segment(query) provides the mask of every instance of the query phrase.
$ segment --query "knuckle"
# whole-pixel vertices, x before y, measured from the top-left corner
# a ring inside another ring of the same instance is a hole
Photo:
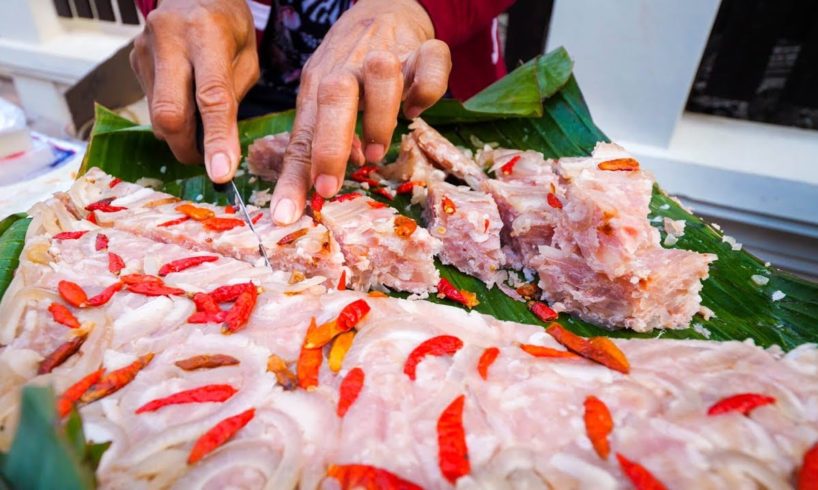
[[[152,109],[152,118],[154,126],[163,133],[170,134],[181,132],[185,127],[187,119],[181,105],[176,102],[170,101],[163,101],[154,101]]]
[[[196,94],[197,103],[202,111],[213,112],[217,112],[221,111],[228,112],[232,109],[235,104],[235,99],[230,85],[225,80],[219,79],[206,81],[197,87]]]
[[[354,76],[348,73],[340,73],[329,75],[320,82],[318,90],[319,101],[329,102],[339,100],[344,100],[349,98],[350,94],[357,94],[358,83]]]
[[[150,32],[160,30],[169,23],[173,21],[176,15],[168,11],[160,9],[155,9],[149,12],[145,20],[146,30]]]
[[[364,60],[364,66],[365,72],[382,77],[396,76],[400,74],[401,68],[400,62],[396,56],[391,52],[378,50],[368,53]]]

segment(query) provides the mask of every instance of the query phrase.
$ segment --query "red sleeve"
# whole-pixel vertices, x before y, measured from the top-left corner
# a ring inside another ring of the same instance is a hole
[[[435,29],[435,37],[447,43],[452,47],[459,45],[467,41],[474,35],[488,28],[494,18],[503,12],[514,3],[514,0],[418,0],[428,13]]]
[[[157,0],[135,0],[136,6],[140,10],[144,17],[147,17],[148,13],[156,8]]]

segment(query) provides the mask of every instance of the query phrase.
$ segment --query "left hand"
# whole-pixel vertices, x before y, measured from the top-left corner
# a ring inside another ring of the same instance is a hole
[[[414,118],[442,97],[447,88],[451,62],[448,45],[434,38],[433,26],[425,9],[414,0],[360,0],[338,19],[303,69],[291,139],[285,154],[282,172],[275,189],[271,205],[274,220],[281,224],[291,224],[303,214],[307,192],[312,184],[320,195],[326,198],[333,196],[341,188],[353,139],[358,111],[363,110],[363,149],[367,162],[377,162],[383,159],[390,144],[402,101],[404,116]]]

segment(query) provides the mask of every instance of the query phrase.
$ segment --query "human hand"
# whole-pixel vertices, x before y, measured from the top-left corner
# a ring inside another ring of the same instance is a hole
[[[147,16],[145,29],[135,40],[130,56],[131,64],[147,97],[153,130],[157,137],[167,141],[175,157],[183,163],[201,163],[203,156],[210,179],[218,183],[228,182],[233,176],[240,161],[240,150],[236,120],[238,103],[255,82],[259,75],[253,20],[245,0],[162,0],[156,9]],[[204,127],[204,156],[196,150],[194,109],[198,104]]]
[[[425,10],[414,0],[361,0],[339,18],[303,69],[291,139],[285,154],[282,171],[276,186],[271,205],[274,220],[282,225],[292,223],[302,215],[308,190],[312,184],[322,197],[331,197],[341,188],[353,138],[358,110],[363,109],[363,149],[367,162],[377,162],[383,158],[390,144],[402,100],[406,118],[414,118],[445,94],[451,63],[448,45],[434,38],[432,24]]]

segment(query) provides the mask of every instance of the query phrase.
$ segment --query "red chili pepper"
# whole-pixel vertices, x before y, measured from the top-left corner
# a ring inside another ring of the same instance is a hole
[[[191,218],[188,216],[183,216],[183,217],[171,220],[161,223],[156,226],[163,227],[167,227],[182,223],[190,220]]]
[[[80,335],[62,344],[44,358],[39,365],[37,374],[40,375],[49,373],[55,368],[59,366],[79,350],[87,338],[87,335]]]
[[[217,313],[221,311],[217,303],[214,298],[210,294],[206,293],[196,293],[192,298],[196,306],[196,310],[199,312],[213,313]]]
[[[532,313],[539,319],[544,322],[548,322],[557,319],[558,315],[555,311],[545,304],[541,302],[532,301],[528,303],[529,308]]]
[[[58,291],[62,298],[68,303],[73,306],[81,308],[86,306],[88,298],[84,290],[80,286],[73,282],[65,280],[61,280],[58,284]]]
[[[53,239],[58,240],[68,240],[79,239],[88,232],[86,229],[82,231],[70,231],[58,233],[53,236]]]
[[[521,159],[521,155],[515,155],[507,162],[501,166],[501,172],[505,175],[510,175],[513,171],[515,164]]]
[[[369,305],[363,300],[357,300],[344,307],[336,318],[319,326],[309,328],[305,337],[304,346],[309,349],[320,348],[327,344],[334,338],[340,334],[350,330],[358,324],[362,318],[366,316],[370,310]]]
[[[595,337],[588,339],[579,336],[569,331],[556,322],[552,322],[545,330],[560,343],[569,349],[585,358],[603,365],[611,369],[627,374],[630,369],[629,361],[621,350],[608,337]]]
[[[550,207],[557,209],[562,209],[563,205],[561,201],[553,192],[549,192],[547,195],[547,203],[548,203]]]
[[[263,217],[264,213],[261,211],[257,211],[251,219],[251,223],[254,225],[258,223]]]
[[[632,483],[636,490],[667,490],[667,487],[657,479],[645,468],[641,465],[626,458],[620,453],[616,453],[617,459],[622,470],[625,475]]]
[[[603,459],[607,459],[610,451],[608,437],[613,429],[613,421],[609,410],[606,404],[594,396],[588,396],[584,402],[584,416],[583,416],[587,434],[597,454]]]
[[[163,284],[163,280],[157,276],[145,274],[134,273],[130,274],[124,275],[119,278],[121,282],[127,285],[148,283]]]
[[[417,228],[417,223],[412,219],[408,217],[401,215],[396,215],[394,221],[394,230],[396,235],[402,238],[408,238],[414,233]]]
[[[359,299],[345,306],[339,314],[336,321],[338,329],[344,332],[349,330],[356,326],[369,312],[371,308],[363,299]]]
[[[225,218],[213,217],[203,220],[202,222],[205,228],[212,231],[227,231],[237,227],[245,226],[245,222],[243,220],[234,218]]]
[[[147,282],[149,283],[144,283],[130,284],[126,285],[126,289],[131,292],[147,296],[164,296],[175,295],[180,296],[185,294],[185,291],[181,289],[167,286],[163,284]]]
[[[188,217],[198,221],[202,221],[206,220],[215,216],[215,212],[210,209],[195,206],[189,203],[185,203],[180,205],[175,208],[176,211]]]
[[[539,290],[537,286],[531,283],[523,283],[514,290],[523,297],[527,299],[532,298],[538,296]],[[529,306],[531,308],[530,303]],[[556,315],[556,313],[553,314]]]
[[[805,452],[802,465],[799,473],[797,490],[814,490],[818,489],[818,443],[815,443],[810,449]]]
[[[129,365],[111,372],[107,374],[92,386],[81,396],[80,401],[84,403],[90,403],[97,400],[114,393],[122,388],[132,381],[143,368],[148,365],[154,356],[153,352],[140,357]]]
[[[423,181],[408,181],[399,185],[396,189],[396,194],[408,194],[413,192],[413,188],[416,186],[424,187],[427,184]]]
[[[114,206],[110,204],[117,198],[115,197],[109,197],[93,203],[85,207],[85,211],[116,212],[128,209],[126,207],[118,206]]]
[[[351,193],[341,194],[336,196],[332,201],[333,202],[343,202],[353,200],[362,197],[363,195],[359,193],[353,192]]]
[[[118,281],[105,288],[101,292],[94,296],[88,299],[87,304],[89,306],[96,307],[101,306],[107,303],[115,293],[119,291],[123,288],[124,284]]]
[[[87,392],[89,388],[99,382],[104,373],[104,369],[99,369],[82,378],[68,388],[58,399],[56,404],[59,417],[62,418],[66,416],[81,397]]]
[[[603,162],[599,163],[597,167],[601,170],[616,171],[635,171],[640,169],[639,162],[632,158],[623,158],[621,159],[616,159]]]
[[[109,251],[108,256],[108,269],[112,274],[117,275],[126,267],[124,260],[117,254]]]
[[[367,201],[367,205],[368,204],[370,208],[376,209],[380,209],[388,207],[388,205],[382,202],[376,201],[372,200],[374,201]]]
[[[337,287],[337,290],[341,291],[346,290],[346,269],[343,269],[341,273]]]
[[[437,286],[438,293],[437,294],[438,298],[446,298],[461,304],[468,308],[472,308],[478,305],[479,303],[474,293],[463,289],[459,290],[452,285],[446,278],[441,278]]]
[[[236,300],[242,292],[248,289],[256,290],[256,287],[253,283],[250,282],[244,283],[222,286],[218,287],[208,294],[218,303],[230,302]]]
[[[443,335],[431,338],[418,345],[409,355],[404,366],[404,372],[410,379],[414,381],[416,377],[416,369],[421,360],[428,355],[438,356],[447,355],[452,355],[458,351],[463,346],[463,342],[459,338],[449,335]]]
[[[245,326],[249,319],[255,306],[258,295],[256,288],[245,288],[245,290],[239,294],[233,306],[225,313],[224,326],[222,332],[227,334],[236,332],[240,330]]]
[[[322,348],[307,348],[306,345],[302,345],[296,367],[297,378],[299,387],[303,389],[312,389],[318,386],[318,377],[321,365],[323,361],[323,355]],[[316,328],[315,318],[313,316],[308,331]]]
[[[217,261],[220,258],[216,256],[194,256],[175,260],[165,264],[159,269],[158,274],[160,276],[164,276],[170,273],[183,271],[189,268],[197,266],[204,263]]]
[[[441,200],[441,207],[444,213],[450,215],[454,214],[457,210],[456,206],[453,201],[446,196],[443,196]]]
[[[227,214],[235,214],[236,211],[233,205],[228,204],[228,205],[225,206],[224,212]]]
[[[369,465],[351,464],[349,465],[330,465],[327,471],[327,476],[338,481],[341,490],[423,490],[422,487],[400,477],[386,470]]]
[[[484,228],[483,233],[487,233],[490,226],[490,221],[487,217],[485,220],[484,218]]]
[[[117,185],[122,182],[122,179],[116,177],[112,179],[109,184],[109,188],[113,188]]]
[[[459,478],[470,473],[470,464],[463,423],[463,411],[465,399],[465,395],[460,395],[442,412],[437,423],[438,447],[438,460],[441,473],[453,486]]]
[[[310,203],[311,208],[314,213],[320,213],[323,207],[325,201],[323,197],[316,193],[313,193]]]
[[[744,393],[727,397],[720,400],[711,406],[708,410],[708,415],[713,416],[735,411],[742,413],[744,415],[749,415],[755,408],[766,405],[775,403],[776,399],[774,397],[761,394],[751,393]]]
[[[185,359],[177,361],[174,364],[181,369],[187,371],[191,371],[201,369],[209,369],[226,366],[237,365],[241,362],[232,356],[221,354],[204,354],[202,355],[198,355]]]
[[[180,404],[215,402],[224,402],[233,396],[238,391],[231,386],[226,384],[213,384],[203,386],[196,388],[175,393],[166,397],[153,400],[143,405],[134,412],[137,414],[156,411],[166,406]]]
[[[98,224],[96,216],[97,215],[93,212],[89,212],[89,213],[86,219],[90,222],[96,225]]]
[[[343,417],[351,406],[356,400],[362,390],[365,380],[365,373],[359,366],[349,371],[342,381],[339,388],[339,399],[336,412],[339,417]]]
[[[47,310],[52,314],[52,318],[57,322],[70,328],[79,328],[80,324],[78,320],[68,308],[61,304],[57,303],[52,303]]]
[[[293,243],[307,234],[309,230],[308,228],[302,228],[286,235],[276,242],[278,246],[284,246]]]
[[[105,234],[99,233],[96,238],[95,245],[95,250],[98,251],[107,250],[109,243],[109,239]]]
[[[255,409],[251,408],[243,412],[225,419],[215,425],[204,434],[195,442],[187,460],[188,464],[194,464],[219,447],[231,438],[254,418],[255,413]]]
[[[529,344],[521,344],[520,347],[522,350],[535,357],[544,358],[577,358],[580,357],[572,352],[555,349],[548,347]]]
[[[394,196],[390,190],[384,187],[377,187],[372,189],[372,193],[373,192],[382,196],[391,201],[392,200],[394,199]]]
[[[350,174],[350,179],[359,182],[365,182],[372,186],[376,186],[380,184],[369,176],[370,174],[376,171],[377,167],[370,165],[366,165],[359,168]]]
[[[487,379],[489,367],[493,364],[499,355],[500,351],[498,347],[490,347],[485,349],[479,359],[477,369],[479,374],[483,380]]]
[[[203,324],[212,323],[216,324],[224,322],[227,312],[228,311],[220,311],[215,313],[199,312],[195,312],[188,317],[187,322],[193,324]]]

